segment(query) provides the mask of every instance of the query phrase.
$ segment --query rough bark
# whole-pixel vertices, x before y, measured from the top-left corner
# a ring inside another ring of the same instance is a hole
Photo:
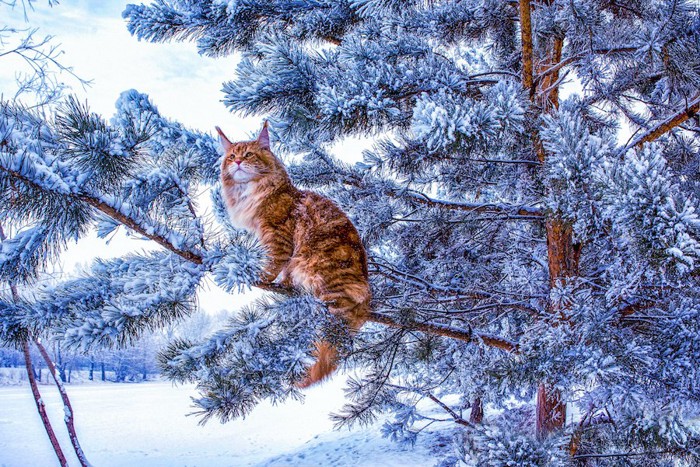
[[[529,0],[520,0],[519,5],[523,67],[522,85],[529,93],[535,112],[543,114],[556,110],[559,106],[558,95],[562,56],[564,38],[559,36],[539,39],[546,41],[546,49],[541,60],[537,62],[538,82],[533,81],[533,66],[537,59],[534,55],[531,16],[531,5]],[[574,245],[572,228],[556,214],[552,212],[545,221],[550,288],[577,274],[580,254],[580,245]],[[536,407],[536,431],[539,438],[544,438],[554,431],[563,428],[566,420],[566,405],[562,402],[560,393],[543,382],[538,385],[538,395]],[[544,163],[548,157],[536,131],[533,135],[533,148],[540,163]],[[550,304],[548,311],[561,314],[565,317],[563,310],[558,310]]]
[[[539,383],[537,394],[536,417],[536,428],[537,436],[542,439],[551,433],[563,427],[566,419],[566,404],[563,403],[559,392],[543,383]]]
[[[695,116],[700,112],[700,94],[697,94],[686,106],[638,137],[633,141],[627,145],[626,149],[635,148],[640,148],[644,143],[651,142]]]
[[[533,80],[533,47],[531,17],[531,7],[530,0],[519,0],[520,29],[521,33],[522,55],[522,84],[532,97],[534,93]]]

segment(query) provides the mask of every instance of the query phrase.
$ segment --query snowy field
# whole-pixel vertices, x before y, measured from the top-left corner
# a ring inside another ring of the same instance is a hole
[[[168,382],[153,382],[137,384],[94,383],[67,387],[75,410],[77,433],[90,462],[95,466],[315,466],[432,466],[438,461],[431,453],[431,444],[442,443],[440,435],[420,437],[415,446],[403,446],[380,437],[381,421],[371,427],[334,431],[327,415],[343,405],[342,378],[338,377],[320,386],[307,390],[305,403],[289,402],[282,405],[261,404],[244,420],[237,420],[223,425],[214,419],[202,428],[195,416],[185,416],[191,411],[189,398],[195,394],[193,386],[174,386]],[[37,413],[29,386],[0,387],[0,467],[37,467],[58,465]],[[42,385],[41,389],[56,432],[60,435],[65,455],[72,454],[62,417],[62,405],[54,388]],[[79,465],[75,456],[69,458],[70,465]]]

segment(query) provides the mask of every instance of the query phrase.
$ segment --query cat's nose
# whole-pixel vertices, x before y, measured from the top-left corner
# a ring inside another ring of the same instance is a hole
[[[240,164],[241,165],[243,161],[241,160],[236,160],[235,163],[236,161],[236,165],[237,163],[240,168]]]

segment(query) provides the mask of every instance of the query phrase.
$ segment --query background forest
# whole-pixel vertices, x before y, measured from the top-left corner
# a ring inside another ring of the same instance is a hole
[[[397,442],[413,443],[427,427],[443,424],[454,430],[453,440],[434,460],[440,465],[697,465],[699,458],[700,345],[697,286],[700,252],[698,215],[700,110],[700,5],[692,0],[237,0],[158,0],[148,5],[129,5],[123,13],[128,30],[141,41],[188,41],[204,56],[240,55],[240,62],[223,88],[222,102],[231,112],[270,121],[274,151],[285,161],[296,185],[327,194],[350,215],[368,249],[373,297],[371,320],[345,349],[344,366],[357,372],[347,381],[346,403],[333,417],[340,427],[371,423],[382,413],[392,414],[382,433]],[[72,96],[52,95],[39,107],[5,96],[0,104],[0,281],[0,338],[5,346],[25,349],[45,336],[80,352],[128,346],[147,333],[170,326],[198,312],[197,294],[209,280],[229,292],[260,288],[268,293],[206,337],[182,336],[171,340],[158,356],[161,372],[173,381],[196,383],[199,416],[224,422],[247,415],[262,399],[277,402],[304,397],[295,384],[310,361],[312,342],[325,332],[325,306],[303,292],[258,280],[266,253],[244,232],[235,230],[227,220],[218,182],[219,147],[207,128],[192,130],[164,116],[147,95],[131,90],[123,92],[109,121]],[[70,242],[94,230],[106,238],[120,227],[159,246],[149,252],[95,261],[89,272],[42,282],[42,273]],[[361,162],[350,162],[337,154],[338,145],[361,154]],[[356,139],[370,140],[370,149],[362,150]]]

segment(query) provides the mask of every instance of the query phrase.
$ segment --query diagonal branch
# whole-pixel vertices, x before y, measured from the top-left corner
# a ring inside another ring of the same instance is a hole
[[[429,392],[423,393],[431,400],[439,406],[444,410],[454,419],[455,423],[465,426],[471,427],[473,424],[465,420],[460,416],[456,412],[435,396]]]
[[[75,452],[82,467],[88,467],[91,465],[88,461],[79,441],[75,428],[74,419],[74,412],[65,388],[57,373],[56,368],[47,351],[39,339],[35,337],[34,343],[45,361],[49,371],[56,385],[63,403],[65,416],[64,419],[69,435],[70,440]]]
[[[52,446],[61,466],[68,466],[67,460],[54,431],[51,424],[45,408],[45,404],[42,398],[37,384],[32,365],[28,340],[26,340],[22,343],[22,347],[28,378],[37,408]]]
[[[686,105],[685,108],[670,116],[665,120],[661,122],[655,127],[650,129],[646,132],[638,137],[626,146],[625,149],[639,148],[645,143],[653,141],[674,128],[680,125],[689,119],[697,115],[700,110],[700,93],[698,93],[691,102]]]
[[[104,201],[85,193],[71,194],[61,194],[65,196],[77,201],[86,203],[141,235],[152,240],[167,249],[177,254],[183,258],[196,264],[202,264],[203,260],[201,255],[194,252],[176,247],[173,243],[163,236],[150,231],[142,226],[135,220]],[[1,166],[0,169],[13,177],[34,188],[44,191],[51,191],[30,179],[19,172]]]
[[[59,462],[62,467],[68,465],[67,460],[59,442],[46,411],[45,404],[41,396],[40,391],[35,376],[30,353],[29,340],[29,335],[22,343],[22,350],[25,361],[25,366],[29,382],[37,409],[48,437]],[[18,303],[19,299],[18,290],[14,284],[9,283],[13,301]],[[0,242],[5,241],[6,237],[1,224],[0,227]]]
[[[163,236],[156,233],[149,232],[137,222],[114,207],[95,197],[83,194],[73,196],[76,198],[88,204],[141,235],[154,241],[163,247],[177,254],[183,258],[196,264],[202,264],[203,260],[201,255],[191,251],[182,249],[177,247]]]

